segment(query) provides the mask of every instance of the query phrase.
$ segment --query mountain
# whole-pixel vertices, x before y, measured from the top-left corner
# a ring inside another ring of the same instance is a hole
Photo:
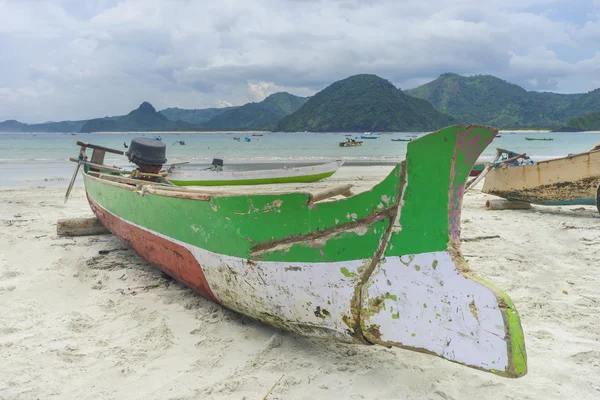
[[[7,121],[0,122],[0,132],[24,132],[25,130],[28,125],[15,120],[5,120]]]
[[[163,115],[172,121],[181,121],[199,125],[207,122],[215,116],[225,111],[238,108],[238,105],[233,107],[214,108],[202,109],[183,109],[175,107],[173,108],[168,108],[158,111]]]
[[[224,111],[215,116],[202,125],[207,129],[216,130],[275,130],[280,119],[296,111],[308,100],[308,98],[300,97],[284,92],[279,92],[269,96],[262,101],[257,103],[249,103],[237,108]]]
[[[560,130],[567,131],[600,131],[600,112],[596,112],[594,113],[589,113],[582,116],[570,119],[565,126]]]
[[[84,133],[91,132],[130,131],[171,131],[194,130],[200,130],[198,126],[180,121],[172,121],[160,113],[148,102],[143,102],[139,107],[128,114],[118,118],[98,118],[87,121],[82,127],[80,132]]]
[[[86,121],[71,121],[51,122],[36,124],[27,124],[19,122],[15,120],[8,120],[0,123],[0,132],[21,132],[19,133],[28,132],[79,132]]]
[[[335,82],[313,96],[297,111],[281,119],[277,128],[282,131],[319,131],[332,132],[431,131],[455,123],[454,118],[438,111],[426,101],[408,96],[394,86],[390,82],[375,75],[367,74],[360,74]]]
[[[433,81],[413,89],[404,92],[408,95],[428,101],[438,110],[453,115],[463,124],[476,123],[491,125],[501,128],[552,128],[564,125],[570,118],[582,115],[588,112],[600,111],[600,89],[584,94],[560,94],[545,92],[528,91],[521,87],[490,75],[481,75],[466,77],[451,73],[445,73]]]

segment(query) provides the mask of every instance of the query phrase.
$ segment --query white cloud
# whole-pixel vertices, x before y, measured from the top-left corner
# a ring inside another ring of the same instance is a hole
[[[422,0],[321,1],[313,0],[181,1],[162,0],[86,1],[66,0],[54,2],[24,0],[0,3],[0,85],[6,93],[0,91],[0,120],[11,118],[49,120],[86,118],[125,113],[147,99],[158,109],[173,106],[192,108],[212,107],[218,104],[240,105],[250,101],[258,101],[279,90],[304,96],[313,94],[336,80],[358,73],[374,73],[405,89],[424,83],[444,72],[492,74],[531,89],[571,91],[593,90],[597,59],[568,58],[569,48],[591,55],[599,40],[597,19],[585,22],[553,20],[550,12],[531,13],[530,8],[542,9],[571,4],[569,0],[482,0],[475,2],[460,0]],[[36,97],[19,94],[23,90],[36,92]],[[55,88],[51,93],[44,84]]]

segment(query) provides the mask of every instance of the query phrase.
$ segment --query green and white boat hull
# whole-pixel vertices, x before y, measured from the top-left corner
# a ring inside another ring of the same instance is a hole
[[[507,377],[518,377],[526,374],[526,353],[519,315],[508,296],[470,271],[459,250],[460,210],[465,183],[474,162],[497,133],[495,129],[479,126],[451,126],[408,143],[407,159],[371,190],[339,201],[314,203],[308,193],[210,195],[199,190],[178,190],[150,183],[146,186],[117,183],[84,171],[85,185],[91,208],[105,226],[135,249],[139,255],[216,303],[274,326],[309,336],[358,343],[400,347],[427,353],[472,367]]]

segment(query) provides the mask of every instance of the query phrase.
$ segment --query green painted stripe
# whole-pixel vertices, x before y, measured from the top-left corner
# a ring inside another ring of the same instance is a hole
[[[272,241],[311,234],[315,235],[324,230],[345,225],[370,216],[374,217],[374,212],[393,206],[399,190],[401,165],[397,165],[384,180],[370,190],[340,201],[323,203],[309,206],[309,195],[301,193],[262,195],[215,196],[209,201],[200,201],[149,194],[142,196],[137,192],[131,191],[85,176],[86,189],[91,197],[112,213],[141,226],[181,241],[217,253],[249,259],[252,247]],[[341,261],[371,257],[377,249],[369,244],[362,246],[355,245],[352,251],[337,251],[327,256],[328,260]],[[317,251],[308,259],[304,258],[307,254],[295,251],[290,253],[274,253],[268,257],[273,261],[319,261],[322,257]]]
[[[244,185],[273,184],[301,182],[313,182],[327,178],[333,175],[336,171],[322,173],[311,175],[292,176],[288,177],[270,178],[241,179],[237,180],[175,180],[168,178],[171,183],[180,186],[221,186]]]

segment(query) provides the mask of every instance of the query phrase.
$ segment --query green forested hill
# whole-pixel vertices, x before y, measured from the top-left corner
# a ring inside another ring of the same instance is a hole
[[[193,124],[203,124],[209,121],[210,119],[223,112],[234,109],[239,107],[236,106],[232,107],[217,108],[197,109],[183,109],[175,107],[171,108],[168,108],[158,111],[163,115],[172,121],[181,121]]]
[[[249,103],[239,107],[225,111],[215,116],[202,125],[207,129],[220,130],[274,130],[281,118],[299,109],[307,100],[307,98],[295,96],[285,92],[281,92],[270,95],[262,101],[257,103]]]
[[[454,118],[437,111],[427,102],[406,95],[386,80],[375,75],[360,74],[335,82],[313,96],[297,111],[281,119],[277,130],[286,131],[338,131],[355,132],[370,131],[374,132],[389,131],[430,131],[449,125],[455,122]]]
[[[600,112],[596,112],[594,113],[589,113],[579,117],[573,118],[566,123],[565,128],[572,128],[577,130],[586,131],[600,131]]]
[[[563,94],[528,91],[519,86],[489,75],[481,75],[465,77],[447,72],[431,82],[413,89],[405,91],[408,95],[429,101],[437,109],[455,116],[462,123],[479,123],[491,125],[501,128],[552,128],[564,125],[570,118],[589,112],[600,111],[600,89],[584,94]]]
[[[0,132],[79,132],[82,126],[87,122],[86,120],[78,121],[71,121],[51,122],[35,124],[27,124],[19,122],[15,120],[8,120],[0,123]]]
[[[138,109],[132,111],[128,114],[115,119],[111,118],[100,118],[87,121],[81,128],[80,132],[100,132],[123,131],[170,131],[193,130],[198,130],[197,126],[181,121],[172,121],[156,111],[154,107],[148,102],[143,102]]]

